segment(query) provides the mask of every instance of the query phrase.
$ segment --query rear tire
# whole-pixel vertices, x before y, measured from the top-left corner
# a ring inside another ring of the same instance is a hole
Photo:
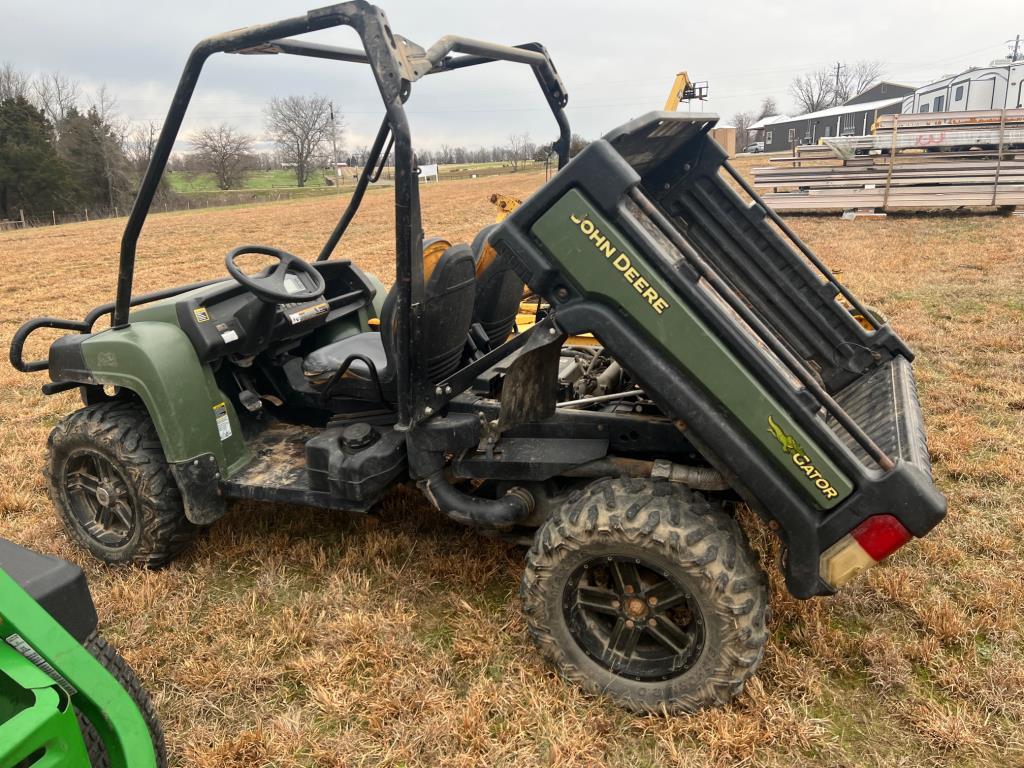
[[[602,479],[575,493],[539,530],[528,556],[520,591],[529,630],[542,655],[557,667],[562,676],[592,693],[607,695],[622,707],[641,713],[687,713],[730,702],[757,668],[766,645],[767,582],[738,524],[722,507],[677,484],[662,481]]]
[[[113,646],[109,645],[99,633],[93,632],[86,640],[83,645],[117,681],[133,699],[145,721],[151,737],[156,757],[157,768],[164,768],[167,763],[165,739],[153,702],[133,670]],[[76,714],[87,750],[92,768],[109,768],[110,764],[106,748],[96,729],[82,713],[76,710]]]
[[[49,436],[45,474],[58,516],[71,538],[103,562],[110,564],[132,563],[150,568],[158,568],[168,563],[188,545],[199,529],[186,518],[181,496],[165,459],[154,424],[143,407],[137,403],[117,401],[89,406],[73,413],[56,426]]]

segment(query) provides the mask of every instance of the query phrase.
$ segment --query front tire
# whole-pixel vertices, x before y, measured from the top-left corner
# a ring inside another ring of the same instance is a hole
[[[103,562],[110,564],[132,563],[150,568],[158,568],[169,562],[187,546],[198,530],[186,517],[181,496],[166,462],[154,425],[143,406],[133,402],[115,401],[89,406],[73,413],[56,426],[49,437],[45,472],[51,497],[61,522],[72,539]]]
[[[641,713],[687,713],[730,702],[759,665],[766,641],[767,582],[737,522],[720,506],[679,485],[662,481],[603,479],[576,494],[540,529],[528,554],[521,590],[529,630],[541,653],[569,680],[591,693],[607,695],[622,707]]]

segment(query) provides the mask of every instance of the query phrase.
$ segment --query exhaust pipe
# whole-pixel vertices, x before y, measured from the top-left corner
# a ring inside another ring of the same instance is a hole
[[[573,468],[564,472],[565,476],[586,477],[630,477],[664,479],[685,485],[696,490],[715,491],[724,491],[731,487],[722,474],[713,468],[687,466],[664,460],[650,461],[620,457],[609,456]]]
[[[696,467],[678,464],[665,460],[658,460],[653,462],[650,477],[655,478],[662,478],[674,482],[686,485],[697,490],[718,491],[727,490],[731,487],[722,474],[713,468],[705,467]]]
[[[499,499],[484,499],[471,496],[456,489],[449,483],[442,468],[420,483],[421,487],[427,497],[435,507],[453,519],[461,523],[492,527],[505,527],[513,525],[527,518],[534,511],[535,501],[532,495],[524,488],[514,487]]]

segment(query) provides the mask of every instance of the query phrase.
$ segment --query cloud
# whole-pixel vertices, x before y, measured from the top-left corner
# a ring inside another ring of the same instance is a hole
[[[777,0],[773,2],[689,3],[634,0],[628,4],[523,0],[511,6],[456,0],[443,3],[397,0],[381,3],[394,30],[425,46],[448,32],[513,44],[537,40],[546,44],[570,93],[569,115],[575,130],[591,138],[647,111],[660,108],[676,70],[686,69],[694,79],[709,81],[711,97],[703,109],[725,115],[756,107],[762,96],[773,96],[784,111],[791,107],[787,84],[800,72],[838,60],[879,59],[888,62],[887,78],[918,84],[973,63],[983,63],[1006,52],[1002,42],[1009,34],[1002,19],[1013,18],[1017,0],[991,2],[985,14],[963,14],[961,5],[945,0],[923,6],[866,0],[855,5]],[[7,11],[0,35],[0,57],[29,72],[59,69],[93,88],[104,82],[117,97],[121,115],[135,121],[162,120],[188,50],[204,35],[306,12],[307,1],[254,0],[243,4],[188,0],[162,5],[125,0],[22,4]],[[278,56],[218,56],[210,60],[182,133],[225,120],[262,138],[264,105],[271,96],[313,92],[331,96],[345,116],[348,147],[370,143],[383,110],[367,67]],[[435,147],[441,143],[487,146],[504,142],[510,133],[528,131],[537,142],[554,138],[554,125],[530,71],[521,65],[493,64],[420,80],[407,107],[418,146]],[[311,37],[319,41],[350,46],[357,43],[353,32],[334,30]]]

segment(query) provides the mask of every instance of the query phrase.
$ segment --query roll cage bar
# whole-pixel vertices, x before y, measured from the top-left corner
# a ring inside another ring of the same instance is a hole
[[[513,47],[456,36],[444,36],[427,50],[392,31],[383,12],[365,0],[350,0],[277,22],[247,27],[204,39],[190,52],[122,236],[116,296],[112,313],[112,328],[127,328],[138,240],[205,62],[213,53],[260,54],[287,54],[370,65],[384,103],[385,116],[348,205],[316,260],[329,258],[358,209],[367,185],[378,177],[392,146],[395,153],[396,286],[396,369],[398,389],[398,429],[406,429],[426,415],[422,406],[428,402],[425,387],[431,387],[423,358],[421,301],[423,292],[422,237],[416,163],[404,103],[409,99],[412,84],[424,76],[501,60],[531,66],[560,132],[553,146],[560,169],[567,162],[571,131],[564,110],[568,98],[559,76],[544,47],[536,42]],[[353,27],[362,42],[363,50],[337,47],[288,38],[340,26]]]

